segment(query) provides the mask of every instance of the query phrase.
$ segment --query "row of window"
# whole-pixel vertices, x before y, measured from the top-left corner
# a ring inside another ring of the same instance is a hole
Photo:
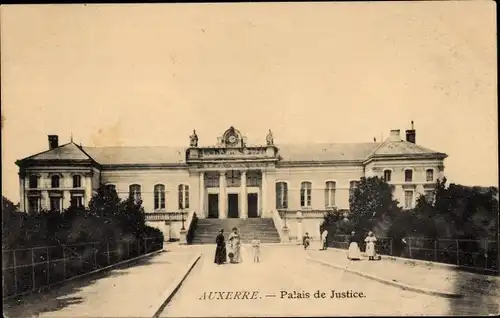
[[[31,175],[29,178],[29,188],[35,189],[38,188],[39,184],[39,177],[35,175]],[[61,179],[59,175],[55,175],[51,176],[51,188],[59,188],[60,186],[60,181]],[[73,183],[73,188],[80,188],[82,183],[81,182],[81,176],[79,175],[74,175],[72,179]]]
[[[41,201],[39,197],[28,197],[28,211],[32,213],[36,213],[40,212],[41,208]],[[50,210],[55,211],[61,211],[63,207],[62,207],[62,197],[49,197],[49,204]],[[83,196],[79,195],[73,195],[72,193],[70,201],[70,206],[75,207],[84,207],[83,200]]]
[[[409,169],[404,170],[405,182],[413,182],[413,170]],[[434,181],[434,170],[432,169],[427,169],[426,172],[426,182],[430,182]],[[387,183],[391,181],[392,171],[390,170],[384,170],[384,179]]]
[[[278,182],[276,185],[276,209],[288,209],[288,184],[285,182]],[[312,191],[312,182],[302,182],[300,189],[300,206],[303,208],[307,208],[311,207]],[[336,183],[332,181],[325,182],[325,207],[330,208],[335,206],[335,199]],[[405,202],[404,207],[408,209],[414,207],[414,191],[408,190],[405,193]],[[353,195],[355,190],[358,186],[359,181],[350,181],[349,196]],[[425,197],[429,202],[433,197],[433,190],[425,190]],[[394,192],[394,187],[392,187],[392,188]]]
[[[154,186],[154,209],[156,210],[165,209],[165,186],[162,184],[158,184]],[[183,209],[189,209],[189,185],[183,184],[178,184],[178,208],[182,210]],[[137,184],[133,184],[129,186],[129,197],[133,198],[137,202],[142,201],[141,189],[141,185]],[[106,186],[116,191],[116,186],[111,184]]]
[[[276,209],[284,209],[288,208],[288,184],[285,182],[276,182]],[[301,183],[300,192],[300,207],[305,208],[311,207],[312,197],[312,182],[306,181]],[[335,200],[336,182],[332,181],[327,181],[324,188],[325,194],[325,207],[330,208],[335,206]],[[349,187],[349,194],[351,197],[358,185],[359,181],[351,181]]]

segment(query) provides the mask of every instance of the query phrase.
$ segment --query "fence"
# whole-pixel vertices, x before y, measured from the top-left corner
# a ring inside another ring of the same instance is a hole
[[[497,241],[491,240],[448,239],[444,238],[435,240],[426,238],[413,237],[405,238],[404,241],[395,241],[394,239],[385,237],[377,237],[376,250],[377,254],[394,256],[457,265],[463,268],[488,274],[499,274],[498,253],[498,246]],[[329,241],[329,246],[343,249],[347,249],[349,244],[349,235],[334,235]],[[361,242],[360,250],[365,251],[365,243]]]
[[[3,299],[9,298],[40,289],[76,276],[80,275],[138,256],[162,249],[163,243],[159,238],[146,238],[138,240],[126,240],[110,243],[104,243],[94,242],[81,244],[37,247],[2,251]]]

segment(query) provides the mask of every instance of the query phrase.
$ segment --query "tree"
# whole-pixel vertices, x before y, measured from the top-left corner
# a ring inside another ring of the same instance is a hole
[[[350,219],[355,229],[362,231],[368,231],[373,229],[378,224],[391,219],[396,215],[401,212],[401,208],[398,207],[398,201],[393,199],[391,187],[385,182],[383,178],[377,177],[371,177],[367,178],[363,177],[349,200],[350,208]]]

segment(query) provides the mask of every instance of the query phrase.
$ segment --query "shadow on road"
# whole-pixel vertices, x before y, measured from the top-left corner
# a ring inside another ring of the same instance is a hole
[[[130,263],[119,266],[115,268],[83,277],[54,286],[49,290],[42,292],[37,292],[4,301],[3,309],[4,317],[12,318],[16,317],[35,317],[43,313],[50,312],[55,312],[69,306],[81,303],[85,301],[85,299],[76,295],[84,288],[94,285],[97,281],[106,278],[128,275],[127,269],[134,267],[150,265],[154,263],[154,255],[149,257],[137,260]]]
[[[453,316],[476,315],[498,315],[500,312],[499,298],[500,300],[500,285],[498,280],[490,279],[488,275],[484,275],[483,279],[471,276],[470,274],[459,269],[456,269],[456,274],[454,284],[454,291],[455,293],[464,295],[465,297],[461,299],[449,299],[449,315]]]

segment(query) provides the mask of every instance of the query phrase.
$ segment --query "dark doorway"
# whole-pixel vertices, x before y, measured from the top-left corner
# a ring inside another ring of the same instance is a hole
[[[258,214],[258,194],[256,193],[249,193],[248,196],[248,217],[251,218],[255,218],[259,217]]]
[[[237,218],[239,217],[238,208],[238,194],[228,194],[228,218]]]
[[[208,218],[218,218],[219,214],[218,208],[218,194],[208,194]]]

